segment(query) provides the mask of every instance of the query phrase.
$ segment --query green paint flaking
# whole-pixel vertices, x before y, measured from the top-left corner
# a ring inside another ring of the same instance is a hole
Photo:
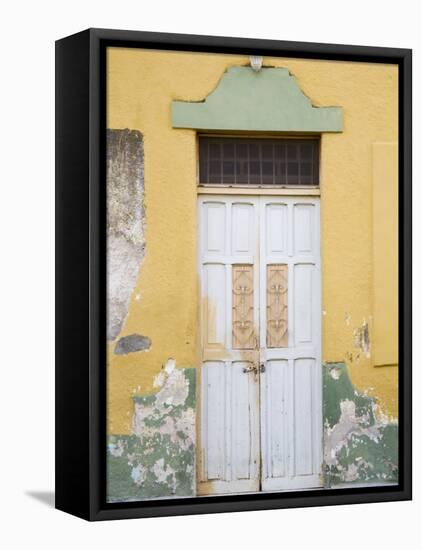
[[[156,396],[154,395],[145,395],[147,396],[134,395],[132,398],[134,401],[140,404],[147,406],[153,405],[154,404],[156,400]]]
[[[373,408],[375,402],[374,398],[362,394],[356,391],[351,381],[345,363],[326,363],[323,373],[324,397],[323,409],[324,411],[324,422],[328,422],[329,426],[333,426],[339,422],[341,413],[340,403],[347,399],[355,402],[357,415],[363,418],[368,418],[368,422],[374,423]]]
[[[188,381],[189,385],[189,391],[188,396],[185,403],[186,407],[195,408],[196,396],[196,370],[192,368],[188,369],[184,369],[185,376]]]
[[[113,502],[195,495],[195,369],[173,369],[167,372],[162,388],[154,395],[143,396],[135,395],[133,399],[135,404],[134,435],[111,435],[108,444],[108,476],[107,497],[109,502]]]
[[[216,88],[201,102],[173,101],[172,108],[172,123],[174,128],[189,128],[207,130],[310,132],[341,132],[343,127],[343,116],[341,107],[314,107],[309,99],[301,90],[294,76],[285,68],[264,68],[257,72],[248,67],[231,67],[224,74]]]
[[[357,391],[352,384],[345,363],[329,363],[323,366],[323,396],[324,432],[324,460],[325,486],[329,487],[335,485],[353,483],[357,484],[374,483],[397,483],[398,475],[398,427],[397,423],[378,420],[375,413],[376,405],[376,400]]]

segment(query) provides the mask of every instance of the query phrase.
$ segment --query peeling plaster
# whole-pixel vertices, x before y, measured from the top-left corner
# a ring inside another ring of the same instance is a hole
[[[341,415],[338,423],[333,428],[326,424],[325,435],[325,451],[324,456],[325,464],[329,466],[335,466],[337,457],[340,450],[348,443],[348,439],[351,434],[358,437],[364,435],[376,443],[378,443],[381,436],[379,428],[381,427],[375,424],[371,426],[365,427],[369,420],[367,416],[356,417],[356,406],[353,401],[346,399],[340,402]]]
[[[341,369],[337,368],[338,367],[334,367],[330,369],[329,373],[331,377],[335,380],[338,380],[340,377],[341,373]]]
[[[396,483],[398,478],[398,422],[382,414],[374,398],[358,391],[352,386],[345,363],[324,364],[324,457],[325,485],[328,486],[345,483],[363,483],[382,482]]]
[[[364,318],[361,324],[354,324],[350,313],[346,311],[344,315],[344,321],[346,326],[352,328],[352,341],[353,349],[350,349],[345,352],[344,356],[347,361],[351,363],[359,363],[363,358],[370,359],[371,357],[371,347],[370,328],[372,325],[372,316],[369,316],[369,323]]]
[[[354,344],[355,348],[361,351],[365,354],[367,358],[370,358],[370,343],[369,330],[368,323],[364,320],[361,326],[354,328]]]
[[[143,139],[140,132],[127,130],[107,130],[107,308],[107,340],[112,341],[119,335],[128,311],[129,304],[132,292],[135,286],[141,262],[144,255],[145,243],[144,234],[145,230],[144,223],[144,180]]]
[[[133,436],[111,436],[109,440],[108,453],[108,498],[110,502],[117,501],[178,496],[194,496],[196,491],[195,482],[195,369],[177,369],[174,359],[169,359],[163,368],[156,383],[161,387],[156,394],[143,396],[133,395],[135,409],[133,421]]]

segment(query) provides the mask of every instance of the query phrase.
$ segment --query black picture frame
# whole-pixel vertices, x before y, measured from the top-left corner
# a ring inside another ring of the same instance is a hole
[[[88,520],[102,520],[330,505],[408,500],[412,497],[412,408],[411,391],[412,277],[411,273],[412,81],[412,50],[404,49],[174,34],[99,29],[89,29],[56,42],[56,508]],[[397,486],[388,486],[187,498],[110,504],[105,499],[106,451],[106,402],[105,341],[106,320],[105,135],[105,108],[106,102],[105,53],[108,46],[116,47],[258,55],[395,64],[399,67],[399,383],[399,482]]]

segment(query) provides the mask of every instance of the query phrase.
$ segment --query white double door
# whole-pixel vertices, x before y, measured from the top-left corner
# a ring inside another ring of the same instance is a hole
[[[322,425],[321,386],[320,216],[318,199],[305,197],[237,196],[204,196],[199,197],[199,268],[201,284],[201,395],[198,470],[198,494],[213,494],[310,488],[320,486]]]

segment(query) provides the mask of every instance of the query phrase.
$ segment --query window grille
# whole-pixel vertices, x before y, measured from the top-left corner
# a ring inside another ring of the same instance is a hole
[[[287,186],[292,185],[319,185],[319,139],[313,139],[225,138],[201,136],[199,140],[199,183],[215,185]]]

